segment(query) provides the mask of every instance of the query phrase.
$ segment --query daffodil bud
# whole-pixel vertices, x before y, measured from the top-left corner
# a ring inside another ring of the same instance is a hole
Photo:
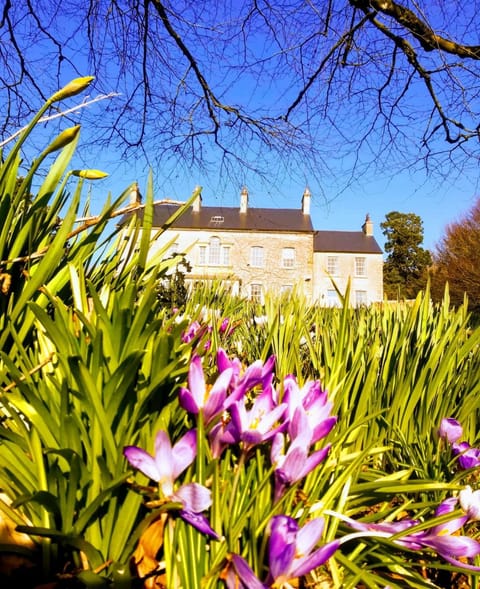
[[[73,170],[72,175],[89,180],[93,180],[102,179],[108,176],[108,173],[99,170],[93,169],[85,169],[81,170]]]
[[[51,153],[59,150],[67,145],[77,138],[80,131],[80,125],[76,125],[76,126],[66,129],[48,146],[44,152],[45,156]]]
[[[74,96],[85,90],[90,84],[94,80],[94,76],[87,76],[74,79],[61,89],[51,96],[50,101],[55,102]]]

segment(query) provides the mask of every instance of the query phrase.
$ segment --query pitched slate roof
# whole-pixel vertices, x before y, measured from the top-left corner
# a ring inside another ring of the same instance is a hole
[[[315,231],[314,236],[314,252],[321,252],[356,253],[382,253],[381,249],[373,236],[366,236],[363,231]]]
[[[198,212],[193,211],[192,206],[172,224],[172,228],[191,229],[225,230],[238,231],[261,231],[305,233],[313,233],[313,228],[310,216],[305,214],[299,209],[248,208],[246,213],[240,213],[239,208],[202,206]],[[178,208],[176,205],[166,204],[157,204],[154,208],[153,226],[161,227]]]

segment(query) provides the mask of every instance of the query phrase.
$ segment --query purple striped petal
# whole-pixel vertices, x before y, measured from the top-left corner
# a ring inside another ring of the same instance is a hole
[[[240,555],[233,554],[232,559],[232,563],[237,576],[233,579],[230,578],[230,584],[227,583],[228,589],[266,589],[266,586],[259,580],[245,560]],[[238,581],[240,581],[242,584],[239,588]]]
[[[154,458],[144,450],[135,446],[126,446],[123,450],[124,455],[132,466],[140,471],[148,477],[148,478],[157,482],[160,480],[160,475]]]
[[[194,396],[190,390],[183,387],[181,387],[179,391],[179,405],[189,413],[194,414],[198,414],[200,408]]]
[[[320,517],[319,518],[315,518],[307,522],[303,527],[299,529],[297,536],[297,552],[301,555],[308,555],[319,541],[322,535],[324,527],[324,519]]]
[[[219,540],[219,536],[211,527],[206,517],[202,514],[194,513],[187,510],[179,510],[179,515],[183,520],[191,525],[196,529],[202,533],[216,540]]]
[[[172,450],[173,478],[175,479],[194,461],[196,454],[196,430],[192,429],[187,432],[174,446]]]
[[[204,417],[207,424],[218,414],[223,410],[223,406],[226,399],[228,387],[229,387],[233,377],[233,368],[226,368],[219,376],[209,392],[204,407]]]
[[[442,556],[457,557],[465,557],[472,558],[480,554],[480,543],[474,539],[464,536],[440,536],[430,535],[421,539],[422,544],[431,548],[437,552]]]
[[[197,483],[190,483],[181,486],[174,494],[172,497],[173,500],[178,499],[183,505],[186,510],[197,513],[204,511],[210,507],[212,502],[210,490],[203,486]]]
[[[298,523],[293,518],[282,515],[272,517],[271,532],[269,543],[269,561],[270,573],[274,580],[282,576],[288,576],[296,551],[296,538],[298,530]]]
[[[340,545],[340,540],[335,540],[326,544],[311,554],[302,558],[296,560],[294,569],[291,572],[291,578],[296,578],[307,574],[316,568],[324,564],[333,555]]]

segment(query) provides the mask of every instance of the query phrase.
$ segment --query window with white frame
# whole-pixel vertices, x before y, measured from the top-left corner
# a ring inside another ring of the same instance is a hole
[[[355,275],[361,277],[367,276],[366,275],[366,258],[364,257],[355,257]]]
[[[230,266],[230,252],[231,248],[230,245],[223,245],[219,237],[214,236],[210,238],[208,245],[204,244],[198,244],[198,265],[221,266]]]
[[[327,292],[327,305],[330,307],[334,307],[339,306],[340,302],[337,291],[334,289],[328,289]]]
[[[230,247],[228,246],[222,246],[221,251],[221,255],[222,265],[227,266],[231,265],[230,264]]]
[[[291,293],[293,289],[293,285],[291,284],[283,284],[285,285],[281,285],[280,290],[281,294],[284,294]]]
[[[209,241],[209,250],[208,261],[209,265],[220,265],[221,257],[221,245],[220,238],[216,237],[212,237]]]
[[[336,276],[337,274],[338,276],[338,256],[328,256],[327,259],[327,270],[328,274]]]
[[[355,293],[355,303],[358,308],[358,306],[367,305],[368,303],[367,294],[367,290],[356,290]]]
[[[254,283],[250,284],[250,299],[255,302],[261,303],[262,299],[262,285],[258,283]]]
[[[201,265],[206,265],[207,257],[207,246],[205,245],[199,245],[198,248],[198,264]]]
[[[285,268],[291,268],[295,266],[295,248],[289,247],[284,247],[282,250],[282,266]]]
[[[252,246],[250,249],[250,265],[253,267],[264,267],[265,263],[264,254],[264,248],[261,246]]]

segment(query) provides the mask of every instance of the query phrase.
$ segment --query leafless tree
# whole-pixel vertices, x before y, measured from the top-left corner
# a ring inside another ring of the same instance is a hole
[[[95,93],[119,93],[119,97],[78,114],[95,132],[98,142],[145,156],[153,164],[171,163],[200,171],[212,167],[236,178],[246,168],[273,176],[275,169],[322,177],[329,174],[342,175],[345,184],[365,172],[423,166],[428,172],[446,174],[478,162],[480,73],[478,35],[480,27],[480,1],[432,0],[253,0],[216,2],[212,0],[26,0],[19,2],[4,0],[0,13],[0,102],[2,109],[0,139],[10,136],[45,98],[73,76],[95,74]]]
[[[480,263],[480,198],[477,198],[471,209],[460,219],[448,225],[442,238],[438,244],[434,256],[434,262],[431,272],[432,294],[435,299],[440,300],[443,296],[446,282],[448,283],[451,303],[458,306],[462,304],[466,294],[468,298],[470,308],[480,314],[480,276],[478,271]]]

